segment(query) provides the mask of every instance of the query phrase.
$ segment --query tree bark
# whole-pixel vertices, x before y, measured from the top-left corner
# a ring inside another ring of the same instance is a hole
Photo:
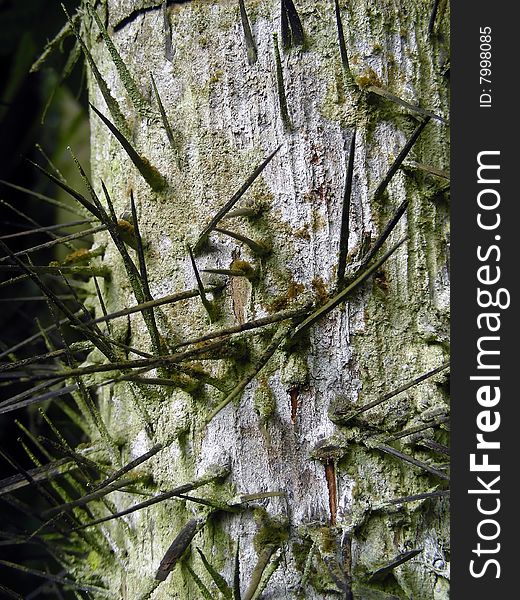
[[[155,299],[198,286],[187,246],[196,248],[194,258],[205,286],[222,285],[221,291],[208,294],[212,323],[199,296],[154,309],[162,354],[174,353],[181,342],[286,310],[304,308],[306,316],[325,304],[359,274],[359,264],[405,199],[408,207],[372,263],[406,235],[406,241],[340,304],[294,336],[298,321],[286,320],[231,336],[232,342],[182,363],[183,373],[163,367],[142,376],[172,379],[178,387],[121,382],[100,389],[99,401],[109,434],[121,451],[121,465],[162,443],[163,449],[138,468],[148,478],[145,490],[158,494],[205,475],[216,467],[229,474],[187,494],[224,506],[240,502],[240,496],[272,492],[284,493],[243,502],[234,513],[175,497],[98,527],[113,552],[101,557],[98,549],[80,569],[99,577],[114,598],[203,598],[190,568],[216,597],[221,597],[195,549],[199,548],[231,586],[238,540],[242,598],[255,597],[253,580],[278,564],[261,598],[447,599],[449,575],[449,514],[446,494],[391,504],[391,500],[448,489],[444,475],[447,403],[446,369],[351,418],[353,412],[446,363],[448,348],[448,182],[443,171],[448,169],[448,80],[446,76],[449,15],[443,3],[428,34],[433,1],[339,2],[350,74],[342,60],[333,0],[298,0],[295,5],[306,38],[301,46],[290,3],[285,3],[294,45],[284,49],[280,0],[244,2],[258,58],[247,50],[238,2],[232,0],[175,2],[110,0],[98,10],[144,101],[142,110],[131,98],[96,23],[85,18],[87,41],[99,70],[122,110],[133,146],[167,182],[153,190],[97,115],[91,114],[93,184],[101,197],[103,179],[120,215],[129,221],[130,193],[135,197],[139,229],[143,239],[151,296]],[[102,290],[109,313],[137,303],[117,249],[103,232],[95,244],[107,244],[103,260],[113,271]],[[197,247],[200,232],[249,177],[256,167],[278,147],[277,153],[232,210],[248,208],[244,216],[227,215],[217,226],[261,243],[259,248],[215,230]],[[113,335],[126,344],[152,354],[154,350],[142,312],[113,321]],[[380,95],[380,88],[440,117],[429,121],[384,192],[375,194],[379,185],[425,114]],[[162,558],[181,529],[194,517],[201,523],[190,547],[161,582],[155,579]],[[114,121],[93,76],[88,86],[92,105]],[[143,499],[117,491],[109,497],[121,511]],[[153,76],[173,134],[170,145],[149,74]],[[349,211],[344,210],[345,180],[353,151],[353,178]],[[205,269],[241,270],[249,277],[201,272]],[[339,281],[341,246],[348,251],[344,280]],[[236,397],[207,422],[209,417],[233,389]],[[108,514],[101,504],[93,509],[97,518]],[[406,463],[395,451],[421,462]],[[396,437],[410,428],[421,431]]]

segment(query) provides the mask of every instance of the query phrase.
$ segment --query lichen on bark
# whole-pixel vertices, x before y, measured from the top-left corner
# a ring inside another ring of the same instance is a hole
[[[155,309],[157,326],[169,353],[183,340],[291,308],[322,305],[336,293],[343,190],[351,135],[357,128],[348,249],[347,280],[368,241],[375,240],[405,198],[409,206],[384,248],[406,235],[406,242],[359,289],[291,344],[280,345],[261,372],[237,398],[206,424],[206,418],[261,357],[279,325],[239,335],[243,340],[228,355],[204,357],[187,366],[223,383],[220,390],[188,373],[177,388],[120,383],[104,388],[99,400],[108,431],[120,448],[122,464],[162,442],[164,449],[141,467],[149,491],[164,491],[201,476],[216,465],[229,469],[229,475],[196,491],[206,501],[224,505],[240,495],[273,492],[285,493],[255,500],[230,513],[175,497],[103,526],[97,535],[106,538],[113,553],[76,567],[98,577],[116,598],[200,598],[200,587],[181,564],[159,585],[153,577],[174,537],[191,518],[206,519],[193,541],[231,584],[236,543],[240,540],[240,577],[244,593],[264,548],[281,549],[284,567],[273,571],[262,598],[404,598],[445,600],[448,596],[449,532],[448,500],[442,497],[385,505],[391,499],[447,488],[444,480],[379,449],[397,432],[423,424],[426,437],[444,441],[446,433],[434,418],[448,413],[443,372],[346,422],[334,418],[334,410],[345,415],[445,362],[448,336],[448,206],[444,181],[416,166],[425,163],[444,170],[448,167],[448,126],[432,118],[380,199],[372,195],[422,116],[369,90],[371,84],[447,119],[448,91],[443,71],[448,49],[448,14],[438,15],[435,34],[427,35],[431,4],[426,0],[339,3],[354,84],[348,81],[341,62],[333,1],[300,0],[294,3],[304,29],[305,44],[279,51],[290,129],[281,111],[273,35],[280,30],[280,1],[245,2],[257,50],[257,61],[249,65],[238,2],[225,0],[166,3],[172,53],[166,58],[161,2],[107,2],[107,30],[151,112],[147,119],[134,107],[95,21],[86,26],[87,42],[98,67],[127,120],[133,144],[167,182],[167,188],[153,191],[100,119],[92,113],[92,179],[100,197],[103,179],[120,214],[127,210],[132,190],[144,244],[151,293],[154,298],[198,287],[187,248],[266,155],[281,147],[237,206],[259,208],[257,215],[228,218],[222,225],[270,248],[266,256],[257,256],[248,244],[214,231],[195,258],[205,285],[222,282],[224,289],[209,298],[216,310],[212,324],[199,297]],[[103,261],[113,271],[103,290],[108,312],[137,303],[118,254],[105,233],[97,235],[96,244],[107,244]],[[119,335],[131,346],[151,353],[149,333],[140,312],[124,318]],[[397,450],[442,471],[444,459],[412,436],[391,440]],[[216,588],[196,552],[188,550],[182,559],[211,590]],[[255,278],[207,274],[202,269],[228,269],[244,260],[255,270]],[[151,72],[178,145],[173,150],[163,126],[152,85]],[[277,536],[261,535],[252,511],[259,504],[276,530]],[[105,115],[110,114],[92,76],[89,83],[90,101]],[[377,573],[397,557],[413,549],[421,552],[382,576]],[[119,491],[111,497],[119,511],[137,502]]]

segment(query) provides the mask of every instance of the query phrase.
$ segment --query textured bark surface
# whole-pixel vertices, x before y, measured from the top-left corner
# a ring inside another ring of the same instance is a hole
[[[351,598],[341,587],[352,585],[354,599],[412,598],[416,600],[448,598],[449,532],[448,498],[442,497],[381,507],[387,500],[446,488],[446,481],[376,448],[401,430],[426,425],[448,414],[445,371],[341,425],[337,416],[374,400],[445,362],[448,353],[448,208],[445,180],[418,168],[417,163],[448,169],[448,126],[432,118],[381,198],[374,200],[374,191],[422,117],[390,101],[348,83],[341,63],[333,1],[300,0],[296,3],[306,36],[305,46],[280,51],[290,127],[281,118],[273,34],[280,31],[280,1],[245,2],[258,52],[258,61],[249,66],[237,2],[228,0],[171,3],[167,9],[172,48],[171,60],[166,59],[163,14],[158,2],[133,2],[111,1],[99,11],[150,109],[148,118],[136,112],[94,22],[87,31],[97,65],[126,116],[135,146],[167,180],[167,189],[154,193],[98,117],[92,114],[92,178],[97,190],[103,178],[121,215],[128,208],[130,189],[134,194],[154,298],[197,287],[187,247],[260,162],[279,145],[279,151],[237,206],[262,208],[259,217],[227,219],[220,225],[270,246],[267,256],[255,256],[247,245],[215,231],[195,258],[199,269],[226,268],[246,260],[258,273],[256,280],[203,274],[204,283],[225,282],[225,290],[213,299],[219,313],[211,325],[199,297],[156,309],[156,320],[167,345],[307,303],[322,304],[336,292],[343,189],[353,128],[357,131],[350,217],[349,262],[358,259],[369,237],[374,241],[405,198],[410,206],[385,245],[386,249],[407,234],[406,242],[354,294],[318,322],[292,347],[282,345],[244,392],[205,425],[205,416],[227,395],[208,384],[184,389],[120,384],[103,388],[100,399],[109,432],[121,446],[123,464],[162,442],[167,447],[139,468],[150,477],[150,490],[165,491],[202,475],[217,464],[229,468],[229,476],[192,494],[224,503],[239,495],[283,491],[287,496],[252,501],[236,514],[212,512],[184,559],[211,590],[215,588],[193,547],[201,547],[212,564],[231,582],[236,541],[240,540],[241,583],[244,594],[260,555],[281,545],[281,560],[261,598]],[[430,0],[363,2],[340,3],[351,69],[360,86],[376,85],[447,118],[448,82],[445,76],[449,15],[438,14],[435,34],[429,38]],[[201,594],[184,566],[178,565],[160,586],[154,579],[159,563],[178,532],[190,519],[207,515],[211,509],[195,503],[172,499],[100,527],[114,554],[90,557],[88,568],[96,571],[115,598],[201,598]],[[278,330],[276,325],[245,335],[234,357],[186,363],[210,374],[230,390],[262,353]],[[104,290],[109,312],[136,303],[115,247],[101,233],[95,244],[108,243],[103,259],[114,271]],[[119,340],[151,353],[150,342],[142,316],[136,313],[114,324]],[[438,469],[447,458],[422,445],[412,434],[393,443],[393,447]],[[168,143],[151,85],[152,72],[175,136],[175,151]],[[385,574],[373,575],[405,552],[421,550],[415,557]],[[111,116],[92,77],[91,102],[106,115]],[[137,501],[133,495],[118,493],[109,496],[121,510]],[[420,434],[445,444],[445,430],[423,430]],[[266,524],[266,513],[278,522]]]

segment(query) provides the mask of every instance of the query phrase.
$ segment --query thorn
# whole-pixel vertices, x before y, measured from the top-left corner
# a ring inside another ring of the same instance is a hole
[[[446,456],[450,456],[450,450],[448,447],[433,440],[424,439],[419,442],[420,445],[425,447],[437,453],[442,454]]]
[[[415,143],[419,136],[430,120],[430,117],[427,117],[421,121],[412,134],[399,154],[383,179],[377,188],[374,194],[374,200],[378,200],[385,190],[392,178],[395,174]]]
[[[133,192],[131,190],[130,197],[132,217],[137,248],[137,252],[140,275],[142,286],[143,300],[148,302],[153,300],[150,290],[143,245],[139,227]],[[143,317],[145,320],[150,337],[153,349],[155,354],[160,355],[161,351],[161,341],[160,336],[155,319],[154,310],[153,308],[143,311]]]
[[[413,465],[426,471],[444,480],[449,480],[449,478],[444,472],[434,468],[422,461],[413,458],[398,451],[391,447],[386,445],[381,444],[374,447],[387,454],[389,454],[403,461]]]
[[[449,125],[449,121],[438,115],[426,109],[424,109],[418,105],[411,104],[393,94],[387,90],[377,86],[372,86],[367,87],[367,91],[376,94],[389,100],[420,115],[440,121],[444,124]]]
[[[423,549],[416,549],[409,551],[405,552],[398,555],[394,558],[387,564],[383,567],[374,572],[370,577],[370,581],[380,580],[382,579],[398,566],[406,562],[421,553]]]
[[[214,316],[214,312],[213,307],[207,298],[205,292],[204,288],[193,254],[192,248],[188,245],[188,250],[192,266],[194,272],[201,301],[208,315],[210,322],[213,322]]]
[[[246,46],[247,54],[249,65],[253,65],[257,60],[257,49],[252,32],[248,18],[245,6],[244,0],[239,0],[240,15],[243,29]]]
[[[332,310],[342,302],[375,271],[402,245],[407,238],[405,237],[395,245],[380,259],[374,263],[359,275],[356,279],[324,305],[310,315],[299,325],[296,328],[288,338],[293,340],[295,336],[299,335]]]
[[[384,230],[372,247],[361,260],[361,263],[359,269],[364,269],[370,261],[377,253],[391,233],[399,221],[406,211],[409,203],[409,202],[406,198],[398,208],[395,213],[386,226]]]
[[[304,41],[304,33],[302,24],[295,6],[292,0],[281,0],[282,37],[282,43],[284,48],[289,48],[294,42],[294,45],[303,45]]]
[[[224,597],[231,599],[231,590],[224,578],[220,574],[209,562],[201,549],[197,547],[197,551],[202,561],[205,568],[208,572],[212,579],[215,584]]]
[[[432,10],[429,21],[428,28],[428,34],[430,38],[434,34],[435,24],[436,19],[440,2],[440,0],[434,0]]]
[[[75,214],[76,216],[85,217],[85,213],[75,209],[69,205],[63,202],[61,202],[50,197],[30,189],[8,182],[4,180],[0,179],[0,183],[9,187],[16,190],[32,196],[38,199],[60,208],[72,214]]]
[[[446,422],[450,421],[450,416],[445,416],[432,423],[424,423],[421,425],[404,430],[396,434],[392,435],[384,440],[387,442],[394,441],[413,434],[418,433],[427,429],[432,429]],[[422,442],[425,443],[425,441]]]
[[[194,255],[198,252],[206,240],[210,233],[224,217],[235,205],[238,201],[245,193],[277,153],[281,146],[278,146],[263,162],[258,165],[250,176],[246,180],[240,188],[217,213],[203,230],[193,249]]]
[[[175,350],[185,346],[198,344],[218,337],[224,337],[245,331],[261,327],[285,320],[294,319],[307,315],[309,311],[308,307],[303,308],[283,311],[264,317],[238,325],[208,333],[203,336],[182,342],[174,346]]]
[[[290,132],[292,129],[292,124],[289,116],[283,76],[283,71],[278,43],[278,37],[276,33],[273,33],[273,40],[275,60],[277,84],[277,88],[280,112],[283,125],[286,132]]]
[[[62,3],[61,5],[71,26],[73,32],[78,42],[81,46],[82,50],[89,65],[92,73],[97,83],[101,93],[106,103],[111,115],[119,129],[129,136],[130,133],[129,129],[125,118],[121,111],[119,105],[111,93],[106,83],[98,69],[92,56],[87,46],[84,42],[71,19],[64,5]]]
[[[353,177],[355,152],[356,130],[354,127],[350,143],[343,198],[340,235],[337,280],[338,286],[343,283],[346,265],[346,259],[348,251],[348,246],[350,231],[350,215],[351,197]]]
[[[233,593],[234,595],[233,600],[241,600],[240,581],[240,570],[239,547],[239,540],[237,540],[237,543],[234,560],[233,586]]]
[[[133,163],[153,191],[158,192],[164,189],[167,185],[166,181],[160,173],[149,162],[146,158],[142,158],[136,151],[122,132],[93,105],[89,102],[90,106],[107,127],[114,136],[119,142]]]
[[[214,469],[209,469],[205,475],[192,481],[177,487],[170,491],[162,493],[150,499],[135,505],[127,509],[100,519],[95,520],[75,528],[72,531],[86,528],[118,518],[158,503],[175,497],[208,484],[216,480],[225,478],[229,474],[229,470],[225,468],[218,468]]]
[[[290,326],[281,326],[274,335],[271,341],[257,362],[249,368],[243,378],[239,381],[230,394],[211,411],[204,421],[206,425],[224,408],[235,399],[241,396],[246,387],[261,370],[266,364],[287,336],[290,330]]]
[[[346,76],[347,81],[347,85],[351,87],[356,86],[355,81],[350,68],[344,33],[339,4],[338,0],[335,0],[335,14],[338,37],[338,40],[340,51],[341,60],[344,72]]]
[[[296,421],[298,406],[298,401],[299,387],[294,387],[289,390],[290,399],[291,413],[291,421],[294,425]]]
[[[163,23],[163,27],[165,50],[165,57],[169,62],[173,62],[173,58],[174,52],[173,52],[171,36],[172,36],[172,31],[170,23],[168,18],[167,7],[167,0],[163,0],[162,5]]]
[[[65,228],[78,226],[81,225],[90,224],[97,221],[97,219],[81,219],[83,220],[71,221],[73,222],[60,223],[48,226],[42,226],[20,232],[0,236],[0,239],[6,240],[7,239],[17,238],[42,233],[47,233],[51,231],[60,230]]]
[[[260,256],[265,256],[269,254],[270,250],[264,243],[260,242],[256,242],[247,237],[235,232],[225,229],[215,227],[215,231],[233,238],[241,242],[246,244],[255,255]]]
[[[167,445],[159,443],[154,446],[147,452],[134,459],[118,470],[109,477],[94,486],[93,491],[97,491],[106,487],[124,475],[131,470],[139,466],[154,456]]]
[[[54,575],[35,569],[30,568],[7,561],[3,560],[0,560],[0,564],[4,566],[18,570],[27,574],[33,575],[53,582],[59,583],[73,589],[85,591],[100,594],[105,597],[110,597],[110,593],[108,589],[87,584],[79,583],[75,581]]]
[[[177,162],[177,166],[180,167],[180,159],[174,134],[170,124],[167,116],[152,74],[150,73],[151,80],[154,93],[159,110],[163,126],[166,132],[167,136],[170,146],[174,153]]]
[[[397,498],[383,502],[384,505],[389,505],[402,504],[421,500],[431,498],[446,497],[450,497],[450,490],[444,490],[440,491],[436,491],[417,494],[403,497]]]
[[[352,412],[352,413],[341,419],[341,423],[343,424],[358,416],[366,411],[387,401],[399,394],[409,389],[442,371],[450,367],[450,362],[448,361],[442,364],[438,367],[421,375],[418,377],[406,383],[378,399],[366,404]]]
[[[118,51],[96,11],[91,4],[87,1],[87,8],[90,15],[94,18],[117,71],[120,79],[137,112],[145,119],[151,117],[151,112],[147,103],[138,88],[131,74]]]

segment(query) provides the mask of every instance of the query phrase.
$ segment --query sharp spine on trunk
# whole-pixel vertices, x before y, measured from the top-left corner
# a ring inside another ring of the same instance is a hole
[[[409,551],[405,552],[398,555],[390,561],[384,566],[380,568],[376,571],[372,573],[369,579],[371,581],[375,581],[383,578],[390,573],[393,569],[402,564],[408,561],[416,556],[422,552],[422,548]]]
[[[157,192],[162,191],[166,188],[167,184],[166,180],[146,158],[139,155],[127,138],[117,127],[94,106],[90,103],[91,107],[121,145],[137,169],[153,191]]]
[[[194,253],[198,252],[207,239],[210,233],[214,230],[217,225],[236,204],[258,177],[273,158],[280,148],[282,146],[278,146],[268,157],[257,166],[253,172],[239,189],[226,203],[217,213],[203,230],[193,248]]]
[[[344,278],[350,231],[350,211],[354,166],[356,135],[356,129],[354,128],[352,134],[349,149],[343,197],[341,220],[337,280],[338,287],[342,285]]]
[[[350,68],[343,26],[341,18],[341,14],[338,0],[334,0],[335,8],[335,15],[338,38],[338,44],[339,44],[341,60],[346,79],[347,86],[352,87],[357,87]]]
[[[281,26],[282,44],[285,49],[289,48],[293,45],[304,45],[304,33],[302,24],[293,0],[281,0]]]
[[[158,91],[153,75],[150,72],[151,83],[152,81],[152,86],[158,107],[164,129],[166,133],[170,146],[175,156],[176,161],[179,168],[180,168],[180,159],[178,147],[173,130],[172,129]]]
[[[439,121],[444,124],[448,125],[449,123],[446,119],[432,112],[417,105],[412,104],[404,100],[387,90],[378,86],[373,85],[366,88],[367,92],[371,92],[387,99],[399,105],[425,117],[429,117]]]
[[[292,124],[289,115],[287,105],[287,99],[286,97],[282,63],[278,43],[278,37],[276,33],[273,33],[273,43],[274,49],[275,67],[280,114],[285,131],[290,132],[292,131]]]
[[[244,0],[239,0],[240,17],[244,33],[245,42],[246,46],[247,54],[249,64],[252,65],[257,61],[257,49],[252,32],[246,10]]]
[[[412,148],[419,136],[430,120],[430,117],[427,117],[421,121],[405,144],[405,145],[399,154],[383,179],[378,186],[374,194],[374,200],[378,200],[386,189],[391,180]]]
[[[241,234],[223,228],[215,227],[215,231],[244,243],[250,248],[251,252],[258,256],[262,257],[268,255],[270,250],[265,243],[261,242],[257,242]]]
[[[111,38],[105,26],[99,17],[94,7],[90,4],[90,0],[86,1],[88,13],[94,18],[110,55],[123,85],[135,108],[142,118],[149,118],[151,115],[150,107],[143,97],[137,86],[135,81],[123,60]]]
[[[97,67],[93,58],[87,46],[81,37],[70,17],[63,3],[61,8],[64,10],[73,32],[83,51],[85,57],[91,69],[93,75],[96,80],[99,89],[114,120],[119,129],[127,135],[130,135],[128,124],[117,102],[111,93],[106,83]]]
[[[188,244],[188,251],[191,263],[195,276],[200,298],[209,318],[211,324],[214,319],[214,308],[207,298],[206,296],[204,287],[199,273],[193,253],[192,249]]]

